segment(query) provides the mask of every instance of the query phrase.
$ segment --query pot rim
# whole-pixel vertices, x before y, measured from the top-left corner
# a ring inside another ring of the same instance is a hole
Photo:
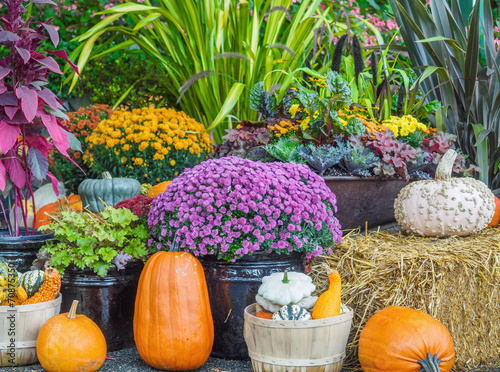
[[[25,235],[25,230],[24,228],[19,231],[21,235],[17,236],[10,236],[8,228],[0,228],[0,241],[11,243],[9,242],[30,241],[42,241],[49,240],[54,238],[54,232],[47,233],[43,233],[35,228],[35,235]],[[27,231],[32,232],[31,227]]]

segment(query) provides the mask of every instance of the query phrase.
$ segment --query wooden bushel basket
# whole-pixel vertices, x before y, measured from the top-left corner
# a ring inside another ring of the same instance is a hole
[[[38,334],[43,324],[52,317],[59,314],[62,297],[60,292],[54,300],[27,305],[20,305],[12,307],[8,306],[0,306],[0,366],[28,365],[36,363],[38,359],[36,353],[36,342]]]
[[[334,317],[322,319],[303,321],[281,321],[256,318],[256,303],[245,308],[244,336],[255,372],[339,372],[342,367],[353,316],[353,311],[349,308],[348,312]]]

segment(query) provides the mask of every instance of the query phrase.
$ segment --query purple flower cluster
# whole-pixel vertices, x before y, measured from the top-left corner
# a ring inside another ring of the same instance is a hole
[[[230,156],[218,159],[207,160],[186,171],[173,180],[171,185],[152,202],[148,220],[151,237],[148,245],[170,250],[174,244],[181,250],[189,251],[196,256],[215,254],[221,259],[234,261],[244,255],[258,251],[284,253],[294,251],[304,252],[309,257],[322,254],[325,248],[329,248],[336,242],[340,242],[342,236],[339,223],[333,214],[336,209],[336,199],[321,177],[312,172],[306,165],[290,163],[262,163]]]

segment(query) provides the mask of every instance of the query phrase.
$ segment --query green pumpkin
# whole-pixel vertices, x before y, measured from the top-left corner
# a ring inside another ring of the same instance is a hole
[[[44,271],[40,270],[36,268],[33,268],[29,271],[21,274],[20,278],[19,283],[25,290],[28,296],[29,297],[33,296],[39,289],[43,283],[44,279]]]
[[[103,202],[110,206],[114,206],[119,202],[126,199],[132,198],[140,194],[141,188],[141,184],[137,180],[129,178],[112,178],[107,171],[103,175],[103,179],[86,179],[79,185],[78,192],[82,200],[83,207],[88,209],[92,212],[97,213],[105,209]]]
[[[0,301],[6,300],[9,295],[9,288],[17,288],[18,284],[18,271],[12,268],[6,260],[0,257]]]
[[[300,321],[311,320],[311,314],[306,310],[296,305],[286,305],[281,307],[279,311],[273,314],[272,319],[277,320],[296,320]]]

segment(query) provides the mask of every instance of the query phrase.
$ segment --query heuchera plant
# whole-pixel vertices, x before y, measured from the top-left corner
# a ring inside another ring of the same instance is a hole
[[[330,252],[333,244],[341,241],[340,224],[333,214],[336,210],[336,198],[322,178],[311,171],[306,165],[290,163],[262,163],[231,156],[218,159],[207,160],[184,172],[173,180],[171,185],[152,202],[148,220],[151,237],[148,243],[152,248],[163,249],[176,248],[190,252],[196,256],[217,255],[219,259],[232,261],[255,252],[275,253],[304,252],[308,258]]]
[[[53,92],[46,88],[47,81],[46,76],[49,71],[62,74],[58,64],[51,55],[64,58],[78,74],[78,69],[68,58],[66,51],[62,50],[50,51],[38,51],[41,42],[49,36],[54,46],[58,46],[59,38],[56,28],[50,24],[51,18],[45,22],[35,22],[31,16],[25,20],[26,7],[23,0],[0,0],[7,11],[1,18],[0,35],[0,42],[7,50],[6,58],[0,59],[0,190],[5,196],[14,188],[15,205],[21,208],[24,223],[27,227],[28,199],[33,196],[32,187],[34,180],[42,181],[48,176],[51,180],[56,193],[58,195],[57,180],[48,170],[48,152],[54,145],[59,152],[69,158],[67,151],[70,148],[81,151],[79,142],[59,120],[61,118],[68,119],[62,110],[62,103]],[[18,208],[14,208],[15,213],[14,230],[11,234],[19,235],[18,216]],[[30,4],[56,4],[49,0],[32,0]],[[2,210],[6,219],[5,211],[2,204]]]

